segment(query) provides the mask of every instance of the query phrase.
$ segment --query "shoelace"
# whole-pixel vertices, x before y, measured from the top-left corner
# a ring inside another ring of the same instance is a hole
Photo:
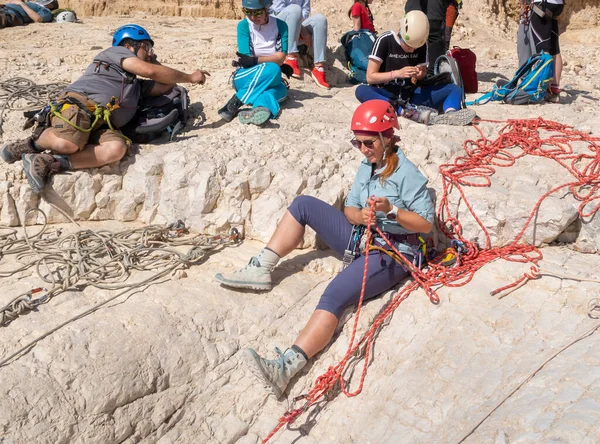
[[[279,347],[275,347],[275,352],[278,356],[278,357],[272,360],[265,360],[266,364],[272,367],[280,369],[283,369],[285,364],[285,358],[284,354]]]
[[[242,270],[243,272],[251,267],[255,267],[260,268],[261,266],[260,262],[258,261],[257,257],[252,257],[249,262]]]

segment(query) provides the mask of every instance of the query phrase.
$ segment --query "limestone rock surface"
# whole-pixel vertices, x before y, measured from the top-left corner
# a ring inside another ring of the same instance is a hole
[[[328,76],[334,88],[328,91],[315,87],[305,66],[303,80],[294,80],[281,116],[262,129],[218,121],[217,110],[233,94],[229,80],[235,44],[235,20],[197,19],[189,17],[206,14],[225,16],[229,3],[203,2],[101,2],[84,0],[74,7],[84,9],[84,25],[31,25],[0,32],[0,78],[25,76],[39,83],[74,80],[101,49],[109,44],[114,27],[135,21],[151,30],[161,62],[187,72],[203,67],[213,74],[206,85],[189,87],[192,104],[188,130],[175,141],[135,146],[121,164],[55,176],[43,198],[30,192],[20,164],[0,164],[0,225],[41,224],[42,216],[27,209],[42,208],[51,224],[68,222],[61,210],[91,229],[121,228],[143,223],[168,223],[182,219],[195,230],[214,232],[236,227],[245,232],[247,241],[239,247],[226,249],[176,278],[123,298],[57,331],[0,370],[0,443],[259,443],[289,406],[286,399],[276,401],[251,376],[240,357],[242,348],[251,347],[272,358],[274,346],[285,348],[293,342],[339,267],[339,260],[322,250],[298,249],[275,270],[275,289],[266,293],[235,292],[216,285],[213,274],[243,267],[270,236],[283,212],[297,194],[310,194],[341,208],[362,156],[350,146],[349,118],[357,105],[337,41],[351,25],[346,13],[350,5],[328,0],[314,1],[314,9],[329,16]],[[503,299],[492,298],[489,292],[518,279],[528,269],[520,264],[498,261],[484,267],[466,287],[440,289],[441,305],[433,306],[419,290],[397,309],[377,336],[362,394],[352,399],[336,393],[275,438],[277,443],[456,442],[556,351],[598,322],[588,317],[589,301],[598,297],[598,284],[548,276],[532,281]],[[600,387],[599,336],[595,333],[572,346],[550,362],[488,418],[466,443],[536,442],[600,443]],[[489,104],[476,109],[482,120],[543,117],[599,136],[600,60],[594,29],[579,31],[575,25],[560,37],[564,60],[562,103],[517,107]],[[497,246],[511,241],[521,229],[536,200],[556,184],[571,180],[564,170],[549,162],[525,157],[512,168],[497,168],[490,188],[465,188],[467,197]],[[546,200],[524,239],[543,247],[542,270],[579,278],[596,279],[600,262],[600,218],[579,218],[578,203],[566,191]],[[489,2],[465,2],[452,42],[477,52],[480,91],[488,91],[497,78],[510,78],[517,68],[514,44],[504,30],[493,27],[484,9]],[[476,128],[426,127],[401,119],[401,147],[425,175],[438,199],[441,188],[439,166],[463,154],[463,141],[479,137]],[[0,331],[0,360],[71,317],[115,294],[89,288],[63,294]],[[331,345],[292,381],[288,398],[307,392],[315,379],[344,356],[352,332],[353,312],[346,313]],[[27,271],[0,278],[0,307],[24,290],[42,285],[36,275]],[[402,4],[382,0],[372,4],[378,30],[397,28]],[[482,242],[482,231],[466,212],[465,202],[452,192],[450,203],[460,216],[467,237]],[[393,295],[389,292],[365,305],[357,329],[361,336]],[[0,143],[22,137],[20,112],[6,112]],[[353,391],[358,385],[363,362],[357,361],[345,374]],[[492,139],[502,125],[487,121],[477,127]],[[589,2],[571,3],[597,27]],[[313,232],[307,232],[303,247],[319,244]],[[0,271],[12,267],[0,256]]]

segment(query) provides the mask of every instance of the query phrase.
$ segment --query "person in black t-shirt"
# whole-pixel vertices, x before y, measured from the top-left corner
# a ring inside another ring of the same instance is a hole
[[[419,123],[430,124],[442,123],[456,125],[465,125],[470,123],[476,115],[472,110],[461,109],[462,91],[456,84],[445,84],[418,85],[427,75],[427,59],[428,51],[426,43],[429,31],[428,19],[422,11],[412,11],[403,16],[399,32],[391,31],[381,34],[374,43],[367,69],[367,85],[359,85],[355,93],[358,100],[362,102],[374,99],[387,100],[397,109],[397,114]],[[441,110],[444,114],[438,115]]]
[[[429,66],[428,70],[430,74],[433,74],[433,67],[437,58],[445,53],[445,40],[446,18],[446,13],[450,0],[407,0],[405,7],[405,14],[417,10],[423,12],[428,18],[430,30],[427,42],[429,48],[428,57]]]

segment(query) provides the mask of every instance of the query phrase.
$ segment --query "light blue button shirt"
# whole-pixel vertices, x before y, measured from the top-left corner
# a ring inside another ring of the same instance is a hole
[[[427,188],[427,180],[414,164],[408,159],[402,151],[398,150],[397,154],[399,159],[398,165],[395,171],[381,185],[380,174],[384,168],[376,170],[372,176],[372,164],[365,159],[360,164],[352,187],[347,197],[345,205],[361,209],[367,206],[366,202],[369,196],[385,197],[394,205],[400,209],[414,212],[433,224],[434,220],[434,206]],[[405,234],[412,233],[396,222],[389,220],[383,212],[376,212],[377,226],[384,231],[396,234]],[[404,245],[400,245],[401,252],[412,253],[411,249]]]
[[[309,17],[311,8],[310,4],[310,0],[273,0],[272,4],[269,10],[272,14],[276,15],[287,6],[294,4],[299,5],[302,10],[302,16],[304,20]]]

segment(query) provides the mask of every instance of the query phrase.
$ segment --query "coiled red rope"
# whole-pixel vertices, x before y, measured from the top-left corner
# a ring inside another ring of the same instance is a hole
[[[471,281],[476,271],[485,265],[499,259],[515,262],[531,264],[530,270],[517,280],[493,291],[492,295],[516,288],[529,280],[539,278],[538,262],[542,259],[542,253],[536,246],[520,242],[545,198],[566,187],[580,203],[578,211],[581,218],[590,218],[600,209],[600,137],[594,137],[563,124],[538,118],[523,120],[508,120],[500,130],[496,139],[492,140],[486,138],[480,128],[475,126],[480,136],[477,140],[466,140],[463,145],[466,154],[458,157],[451,163],[441,165],[442,191],[438,207],[438,225],[447,238],[461,242],[463,253],[455,267],[449,268],[437,263],[429,263],[427,272],[422,271],[405,259],[387,239],[378,227],[369,225],[367,232],[367,245],[371,244],[371,227],[383,238],[412,274],[413,281],[402,287],[392,300],[378,316],[363,337],[355,342],[358,323],[360,317],[366,285],[369,256],[369,249],[365,253],[365,264],[361,292],[348,349],[341,361],[316,379],[310,392],[295,399],[306,400],[300,408],[292,408],[279,418],[278,424],[262,442],[266,443],[286,424],[291,423],[317,401],[324,396],[339,382],[341,391],[348,397],[357,396],[362,390],[367,372],[374,337],[381,325],[414,290],[421,287],[433,303],[439,303],[439,298],[434,288],[439,285],[450,287],[460,287]],[[571,174],[573,180],[549,190],[539,198],[521,230],[510,244],[492,248],[489,233],[469,202],[463,187],[489,187],[496,168],[513,166],[517,160],[527,155],[554,160]],[[486,244],[482,247],[462,237],[462,225],[452,211],[449,201],[449,195],[453,188],[457,190],[470,213],[484,234]],[[364,363],[358,386],[355,391],[349,391],[343,376],[349,360],[364,344]],[[574,149],[573,143],[585,144]]]

